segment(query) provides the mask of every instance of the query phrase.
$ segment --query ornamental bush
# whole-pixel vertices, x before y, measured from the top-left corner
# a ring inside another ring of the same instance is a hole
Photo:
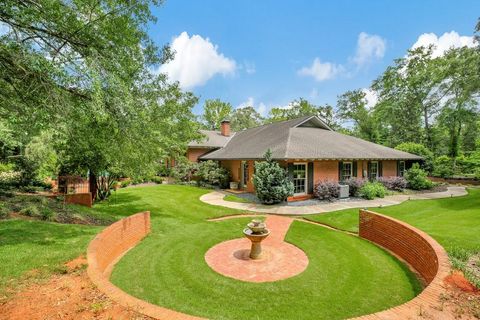
[[[272,160],[272,155],[270,149],[264,154],[265,161],[255,162],[255,173],[253,176],[253,181],[256,191],[256,196],[262,203],[269,204],[279,203],[286,200],[290,196],[294,195],[294,186],[287,176],[287,172],[285,169],[281,168],[278,162]]]
[[[413,154],[423,157],[424,160],[421,167],[428,172],[431,173],[433,169],[433,163],[434,155],[432,151],[431,151],[425,146],[421,144],[412,142],[406,142],[400,144],[395,147],[395,149]]]
[[[407,186],[407,180],[403,177],[380,177],[376,180],[379,182],[386,188],[389,190],[400,191],[404,190]]]
[[[186,159],[183,159],[176,162],[175,166],[172,170],[172,175],[177,181],[178,182],[190,182],[198,169],[198,164],[193,162],[191,162]]]
[[[416,162],[412,167],[405,172],[405,179],[407,180],[409,188],[415,190],[420,190],[429,189],[433,187],[433,182],[427,178],[427,173],[422,169],[420,167]]]
[[[360,188],[359,193],[361,197],[370,200],[374,199],[375,197],[384,198],[386,193],[386,189],[382,183],[376,181],[374,182],[368,182],[366,183]]]
[[[195,175],[199,178],[199,184],[204,185],[217,186],[221,188],[226,188],[230,180],[230,172],[226,169],[220,166],[218,162],[210,160],[206,161],[203,161],[198,164],[198,170]]]
[[[349,195],[352,196],[357,196],[360,189],[367,181],[366,179],[352,178],[350,178],[345,180],[341,183],[349,186]]]
[[[445,155],[444,155],[435,159],[434,164],[433,175],[437,177],[447,178],[452,176],[454,175],[453,168],[453,162],[451,158]]]
[[[340,186],[337,182],[326,180],[316,184],[314,187],[314,196],[319,199],[322,200],[326,200],[331,201],[338,198],[340,190]]]

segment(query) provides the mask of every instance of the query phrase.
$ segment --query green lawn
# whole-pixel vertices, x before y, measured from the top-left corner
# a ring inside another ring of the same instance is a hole
[[[198,200],[201,195],[210,191],[193,187],[164,185],[152,187],[136,188],[118,191],[117,204],[99,204],[96,209],[112,214],[127,215],[147,209],[152,213],[152,233],[122,259],[115,268],[112,277],[113,283],[133,295],[159,305],[194,315],[217,319],[298,319],[300,314],[302,319],[339,319],[378,311],[404,302],[414,297],[419,292],[419,284],[412,274],[397,260],[381,249],[365,241],[349,235],[302,222],[293,222],[286,240],[303,249],[309,257],[309,265],[306,271],[295,277],[272,283],[259,284],[243,282],[224,277],[211,270],[204,260],[204,254],[212,246],[224,240],[241,237],[241,231],[249,219],[243,218],[212,222],[207,222],[207,218],[240,213],[234,210],[205,204]]]
[[[223,200],[232,202],[245,203],[252,203],[249,200],[238,196],[229,194],[230,195],[225,195],[225,198],[224,196]]]
[[[474,188],[468,190],[469,195],[461,197],[430,200],[410,200],[398,205],[379,208],[369,208],[372,210],[398,219],[406,222],[428,233],[440,243],[448,252],[455,266],[463,269],[463,263],[473,254],[480,252],[480,189]],[[340,229],[356,232],[358,232],[358,209],[349,209],[345,210],[310,216],[307,218],[309,219],[327,224]],[[479,279],[470,279],[479,284]]]
[[[98,227],[62,224],[38,221],[12,220],[0,221],[0,297],[4,293],[7,287],[15,287],[21,279],[26,276],[28,271],[37,270],[34,274],[30,274],[36,278],[45,276],[59,268],[65,262],[75,258],[85,252],[88,242],[102,229]]]

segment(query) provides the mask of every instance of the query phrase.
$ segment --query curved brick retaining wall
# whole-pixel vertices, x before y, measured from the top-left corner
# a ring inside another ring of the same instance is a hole
[[[446,289],[443,279],[449,275],[451,269],[447,253],[434,239],[424,232],[396,219],[366,210],[360,210],[359,219],[359,236],[383,247],[394,253],[411,265],[424,279],[427,285],[425,289],[415,298],[399,306],[383,311],[357,318],[361,319],[405,319],[416,318],[425,313],[436,319],[450,319],[449,315],[440,308],[441,303],[439,299]]]
[[[128,217],[114,223],[106,228],[91,241],[87,250],[88,267],[87,271],[90,278],[99,290],[103,292],[113,300],[126,307],[156,319],[176,319],[180,320],[195,319],[201,319],[192,316],[157,306],[136,298],[126,293],[114,285],[109,280],[110,274],[115,263],[130,249],[137,245],[144,237],[150,233],[150,212],[142,212]]]
[[[447,254],[437,242],[425,233],[407,224],[392,218],[361,209],[360,213],[359,236],[373,242],[389,250],[406,261],[422,275],[428,285],[417,297],[399,306],[373,314],[362,316],[355,319],[372,320],[415,319],[425,313],[436,319],[450,319],[449,315],[442,311],[439,297],[446,289],[442,280],[450,273],[450,266]],[[111,283],[109,277],[114,264],[130,249],[139,243],[150,231],[150,212],[142,212],[121,220],[106,228],[92,240],[87,250],[88,266],[88,275],[96,286],[113,300],[124,306],[156,319],[176,319],[180,320],[201,319],[199,318],[157,306],[129,295]]]

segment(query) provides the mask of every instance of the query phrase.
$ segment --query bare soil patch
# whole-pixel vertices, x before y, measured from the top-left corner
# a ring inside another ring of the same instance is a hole
[[[18,320],[53,319],[133,319],[139,320],[152,319],[124,307],[111,300],[97,289],[87,276],[86,269],[86,259],[82,256],[65,264],[65,274],[58,274],[53,276],[46,282],[31,284],[0,305],[0,319]]]

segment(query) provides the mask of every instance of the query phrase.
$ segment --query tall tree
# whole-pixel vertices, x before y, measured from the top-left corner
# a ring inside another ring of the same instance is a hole
[[[304,116],[315,115],[319,116],[325,123],[331,127],[336,127],[335,114],[332,106],[327,104],[323,106],[319,106],[312,104],[303,98],[299,98],[301,99],[295,100],[288,105],[288,107],[276,107],[271,109],[269,115],[268,122],[272,122],[288,120],[293,119]]]
[[[235,109],[232,114],[231,119],[232,131],[239,131],[261,125],[263,123],[263,119],[259,113],[251,106],[240,108]]]
[[[230,103],[222,102],[219,98],[214,100],[206,100],[205,102],[204,109],[203,120],[207,128],[212,130],[216,130],[220,128],[221,121],[231,118],[230,117],[233,109]]]
[[[395,60],[395,64],[391,66],[374,82],[373,87],[379,94],[379,102],[375,108],[384,124],[390,128],[387,140],[392,146],[402,142],[417,141],[419,137],[430,149],[435,150],[434,134],[431,121],[439,111],[439,103],[446,93],[444,90],[438,90],[445,76],[442,66],[438,59],[432,59],[432,46],[427,48],[421,47],[409,51],[407,57]]]
[[[367,109],[366,93],[359,89],[352,91],[348,91],[338,97],[337,108],[338,117],[347,122],[353,122],[353,129],[352,133],[356,136],[374,142],[378,142],[379,138],[378,126],[372,110]]]

